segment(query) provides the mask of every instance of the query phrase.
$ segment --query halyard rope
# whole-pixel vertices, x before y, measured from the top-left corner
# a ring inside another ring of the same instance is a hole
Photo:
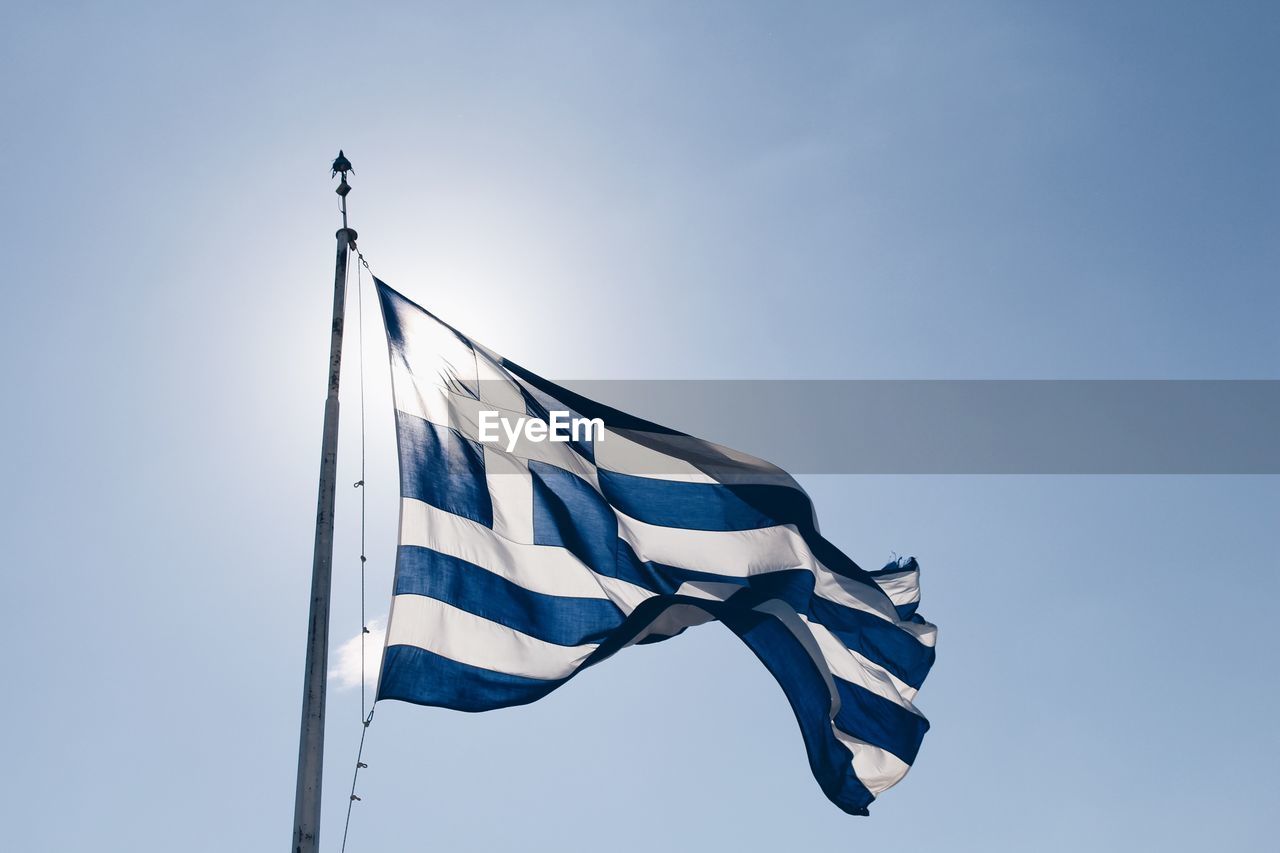
[[[359,479],[353,486],[360,489],[360,620],[361,624],[360,645],[361,731],[345,819],[341,851],[345,853],[354,803],[361,800],[355,792],[360,770],[368,767],[362,760],[365,739],[375,711],[367,704],[366,645],[369,632],[366,608],[366,466],[366,422],[363,309],[364,298],[363,270],[369,270],[369,263],[353,244],[357,259],[357,332],[360,414],[360,470]]]

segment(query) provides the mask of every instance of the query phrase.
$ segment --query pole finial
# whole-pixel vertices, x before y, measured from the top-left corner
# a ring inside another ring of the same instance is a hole
[[[341,198],[342,228],[347,234],[348,242],[354,246],[355,232],[348,228],[346,202],[347,196],[352,189],[347,180],[347,172],[354,172],[352,165],[345,155],[341,148],[338,155],[333,161],[331,177],[340,175],[340,182],[335,191]]]
[[[341,173],[345,176],[347,172],[354,172],[352,165],[346,157],[341,149],[332,164],[332,172],[331,177]]]
[[[338,156],[333,160],[331,177],[341,175],[340,183],[335,192],[342,197],[345,205],[345,199],[351,188],[347,181],[347,172],[355,172],[349,160],[345,156],[342,150],[340,150]]]

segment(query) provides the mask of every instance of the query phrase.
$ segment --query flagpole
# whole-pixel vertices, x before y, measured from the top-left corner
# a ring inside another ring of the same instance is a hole
[[[336,462],[339,420],[339,386],[345,305],[346,271],[349,254],[358,234],[347,226],[346,196],[351,191],[346,177],[352,165],[340,151],[332,166],[334,175],[342,174],[336,193],[341,197],[342,227],[336,234],[337,242],[328,390],[324,413],[321,456],[301,722],[292,852],[297,853],[317,853],[321,806],[323,759],[336,479]]]

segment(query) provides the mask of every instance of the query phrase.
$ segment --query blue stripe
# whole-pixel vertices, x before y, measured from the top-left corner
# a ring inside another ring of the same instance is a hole
[[[921,643],[912,635],[879,616],[834,602],[814,594],[814,576],[807,570],[782,570],[748,578],[748,591],[736,594],[731,600],[737,602],[741,595],[743,606],[751,606],[769,599],[782,600],[798,612],[829,629],[845,646],[885,669],[912,687],[919,688],[934,662],[936,650]]]
[[[555,596],[531,591],[470,562],[423,547],[400,546],[396,569],[395,594],[413,594],[427,596],[547,642],[567,646],[602,642],[608,634],[622,624],[624,615],[618,607],[606,599]]]
[[[892,623],[876,615],[814,595],[814,574],[808,569],[782,570],[742,578],[695,571],[640,560],[627,542],[619,539],[616,546],[617,577],[660,595],[673,595],[683,583],[702,581],[740,585],[744,589],[730,599],[747,608],[769,599],[780,599],[797,611],[831,630],[846,646],[882,667],[913,687],[919,688],[934,662],[935,651]]]
[[[417,647],[394,644],[386,649],[377,700],[396,699],[417,704],[476,712],[530,703],[546,695],[568,679],[542,680],[500,673],[458,662]]]
[[[456,430],[440,426],[413,415],[396,411],[402,496],[419,500],[438,508],[491,527],[493,523],[492,503],[485,476],[483,448]]]
[[[583,479],[559,467],[531,460],[528,465],[533,487],[534,543],[540,545],[560,546],[567,549],[598,574],[616,576],[616,545],[618,538],[617,517],[595,489]]]
[[[619,473],[600,469],[598,475],[602,493],[611,504],[630,516],[649,524],[677,528],[716,531],[747,530],[793,523],[802,530],[812,529],[812,507],[807,494],[791,486],[767,484],[747,484],[733,485],[665,480]]]
[[[897,613],[899,620],[905,622],[912,621],[916,621],[916,612],[919,603],[918,601],[903,605],[895,605],[895,609]]]
[[[896,559],[888,563],[880,570],[868,572],[869,576],[875,581],[889,575],[897,575],[909,572],[919,573],[919,566],[914,556],[904,559]],[[915,616],[920,602],[917,601],[895,606],[900,621],[924,621]]]
[[[868,571],[868,574],[874,578],[911,572],[918,573],[919,569],[918,563],[915,557],[908,557],[889,561],[885,566],[878,570]]]
[[[374,279],[388,338],[388,345],[392,352],[403,357],[405,345],[405,337],[401,313],[415,308],[426,313],[423,309],[376,278]]]
[[[829,629],[845,646],[885,669],[912,687],[919,688],[935,660],[935,650],[892,623],[876,615],[840,604],[814,594],[814,576],[807,570],[784,570],[751,577],[749,581],[749,593],[740,593],[732,598],[735,602],[740,595],[751,595],[742,603],[779,599],[790,605],[793,609]]]
[[[880,617],[815,596],[809,603],[807,616],[826,627],[848,647],[881,666],[912,687],[919,689],[935,660],[935,649],[918,641],[914,636]]]
[[[843,731],[865,742],[889,751],[909,765],[914,762],[929,724],[924,718],[885,698],[872,693],[861,687],[835,677],[837,691],[841,699],[841,709],[835,720],[836,725]]]
[[[743,611],[725,607],[719,617],[753,651],[779,683],[790,703],[800,728],[811,768],[824,793],[845,812],[858,815],[868,815],[867,807],[875,799],[857,777],[852,766],[852,754],[835,736],[830,722],[831,698],[826,681],[807,652],[790,630],[775,617],[752,611]]]

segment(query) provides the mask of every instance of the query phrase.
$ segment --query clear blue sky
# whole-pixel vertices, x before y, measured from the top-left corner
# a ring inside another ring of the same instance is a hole
[[[1,808],[7,850],[283,850],[289,837],[336,213],[327,164],[341,145],[355,163],[352,221],[378,274],[482,341],[549,377],[1276,378],[1280,375],[1280,99],[1280,12],[1273,3],[565,4],[222,4],[28,4],[6,10],[0,54],[7,278],[0,342],[4,389],[3,617],[8,643]],[[351,850],[836,850],[1025,851],[1262,849],[1275,842],[1280,693],[1274,660],[1280,487],[1275,477],[808,477],[826,534],[864,565],[915,552],[924,567],[923,613],[941,626],[939,661],[919,700],[934,724],[914,771],[860,820],[832,808],[812,780],[783,695],[745,649],[715,625],[611,660],[535,706],[474,716],[388,703],[372,727]],[[396,491],[385,361],[370,324],[370,610],[386,607],[395,532]],[[334,645],[357,633],[355,373],[346,373]],[[358,723],[358,693],[333,692],[324,842],[336,850]]]

